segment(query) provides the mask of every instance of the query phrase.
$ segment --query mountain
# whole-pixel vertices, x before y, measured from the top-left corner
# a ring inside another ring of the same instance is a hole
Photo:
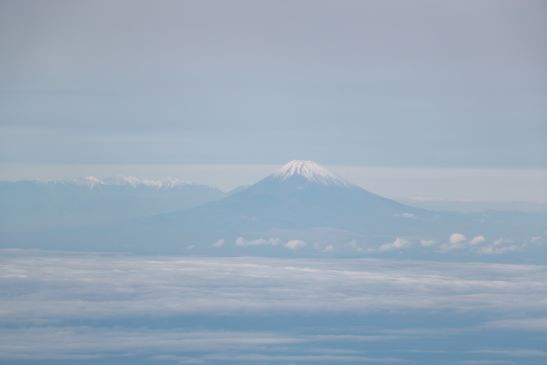
[[[255,184],[222,200],[200,207],[184,214],[184,219],[189,214],[196,216],[216,216],[219,220],[229,219],[232,224],[244,226],[251,221],[253,228],[264,230],[297,229],[307,230],[320,228],[337,230],[352,229],[357,225],[369,228],[387,220],[391,222],[405,222],[409,216],[431,216],[430,212],[401,204],[369,192],[358,186],[348,182],[313,162],[296,160],[288,163],[272,174]]]
[[[496,255],[538,249],[537,257],[543,255],[539,244],[545,241],[544,233],[547,232],[547,215],[504,212],[485,212],[469,214],[430,211],[406,205],[370,192],[337,176],[315,162],[295,160],[290,162],[255,184],[232,192],[198,206],[145,216],[131,206],[120,201],[115,208],[108,204],[97,208],[96,213],[115,214],[129,219],[95,223],[84,227],[53,228],[36,232],[20,232],[10,235],[2,233],[0,244],[4,247],[26,247],[50,249],[104,251],[126,251],[136,253],[218,255],[295,255],[306,256],[329,255],[349,256],[362,255],[397,255],[404,252],[405,257],[424,258],[460,257],[464,255]],[[155,207],[164,209],[181,208],[183,199],[175,199],[171,189],[180,189],[195,197],[203,193],[202,188],[216,196],[220,195],[206,188],[186,185],[163,187],[157,184],[149,184],[144,190],[159,195],[165,189],[165,202]],[[88,193],[116,188],[107,184],[95,182],[85,187]],[[88,202],[81,207],[90,207]],[[122,189],[129,189],[126,183]]]
[[[226,196],[223,192],[215,188],[186,182],[175,179],[145,180],[129,176],[122,176],[112,179],[103,180],[90,176],[82,179],[59,181],[32,181],[0,182],[0,230],[3,234],[17,232],[31,232],[49,229],[65,228],[120,221],[190,208]]]
[[[314,162],[293,160],[257,183],[220,199],[187,210],[134,219],[126,222],[92,226],[85,230],[75,230],[52,236],[45,234],[40,239],[62,248],[66,237],[70,237],[71,247],[92,247],[107,250],[126,250],[140,252],[177,252],[189,250],[195,253],[209,253],[213,246],[217,253],[228,254],[244,248],[248,250],[259,249],[263,252],[276,251],[277,242],[306,242],[306,244],[325,245],[334,242],[381,240],[392,239],[393,234],[410,234],[422,229],[419,223],[425,220],[429,222],[438,218],[438,214],[405,205],[372,193],[339,177]]]

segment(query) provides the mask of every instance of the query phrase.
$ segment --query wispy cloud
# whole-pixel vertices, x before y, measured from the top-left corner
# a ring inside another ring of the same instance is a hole
[[[539,317],[529,316],[531,317],[519,318],[505,319],[501,319],[489,322],[486,325],[487,327],[509,329],[513,330],[536,331],[547,331],[547,317]]]
[[[289,260],[258,258],[187,258],[115,256],[35,256],[17,255],[0,258],[3,269],[0,278],[0,320],[84,317],[92,318],[122,315],[141,315],[158,312],[175,314],[179,313],[259,311],[309,311],[409,309],[468,309],[489,308],[493,310],[547,308],[547,269],[541,266],[449,263],[411,263],[371,260]],[[404,240],[396,241],[391,246],[405,245]],[[9,288],[18,287],[16,294]],[[416,284],[420,286],[420,292],[415,291]],[[336,296],[325,295],[336,291]],[[202,289],[216,287],[214,291]]]
[[[431,246],[435,244],[435,240],[429,239],[421,239],[420,241],[420,245],[426,247],[427,247]]]
[[[109,255],[38,254],[22,251],[4,251],[0,263],[0,358],[27,359],[81,359],[127,353],[142,357],[148,354],[170,356],[180,362],[221,363],[238,358],[243,361],[280,362],[319,363],[365,362],[378,363],[399,361],[400,354],[378,356],[363,351],[356,353],[319,353],[327,344],[393,341],[409,338],[457,334],[446,329],[374,329],[345,327],[341,330],[331,326],[312,333],[290,332],[282,330],[253,331],[183,328],[115,328],[76,326],[72,322],[102,323],[125,318],[175,318],[185,316],[209,318],[216,316],[258,316],[262,314],[300,317],[304,314],[319,319],[340,313],[355,316],[369,314],[375,316],[388,313],[485,313],[503,319],[483,323],[479,330],[508,329],[546,331],[545,310],[547,306],[547,268],[542,266],[378,260],[370,259],[314,259],[160,257]]]
[[[293,250],[297,250],[306,246],[307,243],[305,241],[299,240],[289,240],[283,245],[288,249]]]
[[[224,239],[220,239],[216,241],[210,246],[217,248],[222,247],[224,245],[225,241]]]
[[[518,348],[511,349],[485,349],[472,351],[475,353],[486,354],[500,355],[506,357],[547,357],[547,351],[537,350],[538,349]]]
[[[382,244],[379,249],[380,251],[384,251],[399,250],[404,248],[410,246],[411,242],[405,238],[397,237],[393,242],[389,243]]]
[[[449,243],[453,245],[457,245],[462,243],[466,241],[466,236],[460,233],[454,233],[450,235],[449,239]]]
[[[238,237],[235,242],[236,246],[244,247],[247,246],[258,246],[271,245],[276,246],[280,244],[281,240],[278,238],[272,238],[274,237],[267,238],[247,239],[243,237]]]
[[[469,242],[470,245],[477,245],[485,242],[486,240],[486,238],[482,235],[476,235],[478,236],[474,236]]]

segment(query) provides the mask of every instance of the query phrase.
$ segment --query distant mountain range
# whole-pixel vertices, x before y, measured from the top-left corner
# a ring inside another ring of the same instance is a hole
[[[0,183],[0,198],[10,203],[2,207],[2,229],[1,244],[5,247],[34,247],[76,250],[123,251],[142,253],[184,253],[206,255],[337,255],[345,256],[406,254],[424,258],[449,254],[453,256],[473,254],[485,257],[533,250],[543,250],[547,228],[546,214],[492,212],[471,214],[439,212],[409,206],[372,193],[337,176],[314,162],[294,160],[257,183],[227,194],[213,188],[172,180],[166,181],[123,179],[104,181],[88,178],[82,182],[60,183]],[[29,223],[25,229],[25,216]]]
[[[130,176],[125,176],[104,180],[91,176],[82,179],[51,181],[32,181],[0,182],[0,230],[3,234],[21,232],[27,233],[43,230],[48,230],[127,220],[133,218],[147,216],[189,208],[224,197],[225,193],[213,187],[184,182],[176,179],[153,180],[141,179]]]

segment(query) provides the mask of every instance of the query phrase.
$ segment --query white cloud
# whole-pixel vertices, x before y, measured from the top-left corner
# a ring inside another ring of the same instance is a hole
[[[259,238],[251,240],[248,240],[241,236],[236,239],[235,243],[236,245],[241,247],[250,246],[256,246],[271,245],[276,246],[276,245],[280,244],[281,240],[278,238]]]
[[[257,246],[268,246],[266,245],[277,246],[282,243],[281,239],[272,237],[268,238],[258,238],[250,240],[240,236],[236,239],[235,244],[240,247]],[[283,244],[283,248],[284,247],[291,250],[297,250],[303,248],[308,244],[304,241],[295,239],[293,240],[289,240]]]
[[[356,240],[352,240],[348,242],[347,245],[348,246],[353,250],[357,251],[358,252],[363,252],[364,250],[364,248],[359,245]]]
[[[325,252],[332,252],[334,250],[334,246],[331,244],[329,244],[327,245],[323,248],[324,253]]]
[[[520,348],[512,348],[514,349],[508,348],[510,349],[490,349],[476,350],[472,352],[475,353],[499,355],[506,357],[547,357],[547,351],[538,350],[534,349]]]
[[[324,333],[320,332],[313,334],[288,334],[280,332],[260,331],[209,330],[170,328],[149,329],[143,328],[100,328],[70,326],[52,327],[0,329],[0,360],[73,360],[100,359],[106,357],[136,355],[140,358],[179,364],[257,363],[328,363],[400,363],[401,359],[390,356],[371,356],[366,351],[358,349],[325,348],[325,343],[349,340],[357,344],[366,342],[391,341],[404,337],[400,335],[368,335],[343,333],[337,334],[334,330],[341,331],[331,327]]]
[[[264,346],[288,346],[312,341],[312,339],[267,332],[247,331],[195,330],[159,329],[139,329],[74,327],[42,328],[0,330],[0,359],[74,359],[99,358],[106,356],[105,353],[112,352],[140,354],[147,353],[155,354],[165,352],[203,352],[207,353],[231,350],[249,351]]]
[[[498,359],[482,359],[478,360],[464,360],[456,362],[455,364],[468,365],[515,365],[515,363],[511,361],[502,360]]]
[[[412,213],[405,212],[400,214],[397,216],[404,218],[411,219],[416,218],[416,215]]]
[[[490,246],[482,247],[479,251],[480,254],[487,255],[496,255],[503,254],[520,250],[524,247],[516,245],[502,246],[501,247],[501,242],[500,244],[494,244]]]
[[[218,248],[223,246],[225,242],[225,240],[224,239],[220,239],[218,240],[212,244],[212,247]]]
[[[306,246],[306,242],[301,240],[288,240],[290,241],[286,242],[284,246],[288,249],[293,250],[297,250]]]
[[[525,250],[528,245],[532,244],[529,242],[517,243],[511,239],[500,237],[491,243],[487,245],[482,245],[477,248],[476,252],[482,255],[500,255],[512,252],[520,251]]]
[[[449,236],[449,240],[450,244],[454,245],[458,245],[466,241],[466,236],[460,233],[454,233]]]
[[[537,317],[533,318],[526,318],[504,319],[490,322],[486,324],[486,327],[498,328],[502,328],[515,330],[534,331],[540,331],[542,332],[547,331],[547,317]]]
[[[111,256],[81,255],[76,256],[52,254],[38,256],[13,254],[0,256],[0,283],[4,289],[0,292],[0,323],[18,323],[25,320],[56,321],[62,318],[106,318],[119,315],[140,317],[156,313],[167,315],[202,313],[276,312],[319,312],[335,310],[369,310],[434,309],[445,310],[504,309],[520,312],[547,308],[547,267],[521,265],[446,263],[400,261],[357,259],[351,261],[332,259],[214,258],[182,257]],[[404,247],[405,239],[394,240],[393,246]],[[13,296],[9,288],[17,288],[24,296]],[[414,290],[417,285],[421,291]]]
[[[380,251],[400,250],[410,245],[412,243],[406,239],[399,237],[397,237],[394,241],[390,243],[386,243],[380,246]]]
[[[476,235],[478,236],[474,236],[469,242],[470,245],[477,245],[485,242],[486,240],[484,236],[482,235]]]
[[[194,330],[187,328],[130,328],[101,326],[95,328],[70,326],[73,320],[85,319],[81,323],[107,322],[121,318],[165,318],[188,315],[195,316],[259,314],[317,315],[318,319],[330,313],[363,314],[430,312],[491,313],[500,318],[518,318],[482,324],[481,331],[495,331],[497,327],[546,331],[545,309],[547,305],[547,267],[539,265],[518,265],[381,260],[377,259],[309,259],[177,257],[16,252],[0,251],[0,362],[7,358],[68,358],[75,359],[125,353],[141,355],[149,353],[196,357],[187,361],[213,362],[234,349],[240,354],[256,354],[256,360],[283,353],[278,362],[341,363],[353,356],[366,359],[367,353],[350,354],[324,353],[339,358],[319,357],[317,352],[293,354],[295,350],[304,351],[314,344],[316,352],[329,343],[349,341],[386,341],[398,336],[417,336],[404,330],[399,333],[363,333],[361,326],[353,333],[347,333],[348,327],[335,334],[330,324],[327,333],[316,332],[312,335],[253,331]],[[404,248],[404,238],[390,243]],[[265,348],[272,349],[267,353],[258,351]],[[370,363],[384,363],[379,359]]]
[[[433,240],[421,239],[420,242],[421,246],[427,247],[431,246],[435,244],[435,240]]]

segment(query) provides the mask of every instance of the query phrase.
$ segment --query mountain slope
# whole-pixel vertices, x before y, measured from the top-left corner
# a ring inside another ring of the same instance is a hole
[[[336,176],[329,171],[311,161],[291,161],[280,169],[257,183],[225,198],[183,211],[134,220],[122,225],[115,224],[91,228],[87,232],[70,234],[74,241],[96,246],[98,241],[110,249],[119,248],[140,251],[179,251],[190,246],[194,252],[206,253],[210,251],[211,244],[220,240],[235,242],[239,238],[258,243],[271,239],[286,242],[293,240],[303,240],[320,244],[358,239],[362,240],[391,238],[394,234],[409,234],[423,229],[422,221],[430,222],[438,218],[438,214],[404,205],[369,192]],[[217,252],[231,252],[235,247],[218,247]]]
[[[140,180],[133,177],[123,177],[113,180],[102,181],[92,176],[81,180],[69,181],[53,181],[49,182],[35,181],[0,182],[0,232],[30,232],[46,229],[75,227],[117,221],[124,221],[129,219],[180,210],[196,206],[225,196],[224,192],[211,187],[183,182],[172,179],[160,180]]]
[[[261,222],[265,226],[281,225],[287,227],[307,227],[331,225],[341,228],[348,228],[357,223],[366,224],[374,221],[395,218],[399,215],[410,214],[423,214],[427,211],[403,205],[369,192],[360,187],[345,181],[310,161],[292,161],[281,169],[252,186],[224,199],[196,209],[191,213],[200,213],[209,214],[215,212],[219,212],[251,218],[256,222]]]
[[[3,247],[26,247],[50,249],[104,251],[123,251],[158,254],[181,253],[205,255],[337,255],[344,256],[367,255],[396,255],[405,251],[405,257],[425,258],[460,257],[464,255],[488,255],[542,249],[539,245],[547,228],[544,215],[494,214],[479,213],[471,214],[434,212],[405,205],[372,193],[337,176],[311,161],[291,161],[280,169],[253,185],[227,195],[223,198],[193,208],[118,222],[66,229],[50,229],[36,233],[8,235],[2,232],[0,243]]]

